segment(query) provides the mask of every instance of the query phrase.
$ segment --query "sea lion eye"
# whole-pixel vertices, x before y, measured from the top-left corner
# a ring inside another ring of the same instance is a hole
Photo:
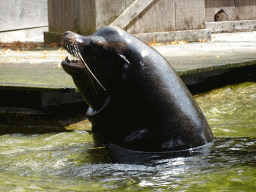
[[[125,66],[128,68],[130,64],[130,63],[124,55],[120,55],[121,58],[123,58],[121,59],[125,61]]]

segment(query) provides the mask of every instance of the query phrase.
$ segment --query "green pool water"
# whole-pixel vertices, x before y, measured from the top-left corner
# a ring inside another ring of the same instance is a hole
[[[229,86],[215,90],[209,93],[202,95],[195,96],[196,100],[203,111],[208,121],[215,136],[240,137],[251,137],[256,138],[256,83],[241,83],[243,84]]]
[[[228,86],[203,95],[194,96],[207,118],[216,138],[213,144],[197,149],[191,149],[191,155],[172,157],[153,154],[143,154],[143,160],[134,158],[142,154],[132,153],[126,159],[133,158],[132,162],[113,159],[107,149],[94,146],[90,133],[85,131],[78,131],[58,133],[36,134],[5,134],[0,136],[0,191],[95,191],[255,191],[256,185],[256,139],[255,135],[256,123],[256,83],[247,83],[236,86]]]

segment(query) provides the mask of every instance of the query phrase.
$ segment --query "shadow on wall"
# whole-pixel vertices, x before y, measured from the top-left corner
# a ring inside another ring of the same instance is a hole
[[[221,9],[215,14],[214,19],[215,22],[222,21],[228,21],[228,14],[222,9]]]

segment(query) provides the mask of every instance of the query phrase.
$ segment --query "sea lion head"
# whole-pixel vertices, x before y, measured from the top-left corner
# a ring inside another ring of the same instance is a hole
[[[68,57],[62,62],[62,66],[67,73],[71,75],[75,83],[81,94],[89,106],[96,110],[102,107],[110,92],[113,82],[117,82],[122,76],[123,70],[128,67],[129,61],[125,58],[124,53],[127,49],[127,44],[123,41],[120,40],[120,36],[123,30],[115,27],[105,27],[100,29],[93,34],[89,36],[83,36],[69,31],[65,32],[63,39],[63,47],[72,55],[79,60],[69,60]]]

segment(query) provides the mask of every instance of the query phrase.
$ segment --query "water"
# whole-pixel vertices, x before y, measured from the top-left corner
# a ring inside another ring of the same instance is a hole
[[[215,90],[207,94],[203,95],[196,96],[196,99],[203,111],[208,121],[215,136],[252,137],[256,137],[256,83],[242,83],[244,84],[229,86]]]
[[[107,149],[94,146],[91,135],[85,131],[78,131],[61,133],[41,134],[6,134],[0,136],[0,191],[7,191],[113,191],[196,191],[254,191],[256,187],[256,151],[255,124],[254,120],[256,111],[255,96],[256,84],[244,84],[239,86],[229,86],[204,95],[195,97],[202,108],[212,128],[216,138],[214,143],[198,149],[191,150],[179,157],[157,154],[144,154],[125,151],[126,157],[113,156]]]

